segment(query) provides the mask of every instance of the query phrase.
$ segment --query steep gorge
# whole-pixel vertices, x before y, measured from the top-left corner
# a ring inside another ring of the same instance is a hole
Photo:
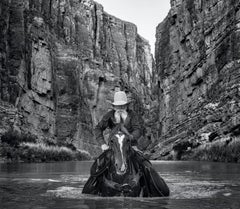
[[[119,19],[106,13],[101,5],[91,0],[1,0],[0,5],[0,83],[1,88],[0,97],[0,133],[2,134],[10,128],[23,132],[29,132],[37,136],[41,140],[52,140],[64,143],[69,142],[74,143],[78,148],[85,149],[95,155],[98,149],[98,143],[94,139],[92,130],[103,114],[111,107],[110,103],[114,92],[118,89],[123,89],[127,91],[130,98],[133,102],[136,112],[141,113],[144,107],[143,102],[149,98],[151,87],[153,61],[148,42],[137,33],[137,27],[133,24]]]
[[[91,0],[1,0],[0,5],[0,120],[0,135],[12,128],[23,133],[28,132],[35,135],[41,140],[52,140],[61,143],[72,143],[79,148],[87,150],[94,156],[99,153],[99,144],[94,140],[93,129],[103,114],[111,107],[110,103],[114,92],[119,89],[125,90],[132,101],[132,106],[137,113],[144,116],[146,128],[146,135],[141,142],[146,145],[151,144],[148,148],[152,159],[182,159],[184,152],[193,151],[197,148],[220,141],[226,144],[239,140],[240,128],[240,1],[208,0],[171,0],[171,8],[168,15],[163,22],[158,25],[156,32],[155,63],[150,52],[150,47],[147,41],[137,33],[137,27],[133,24],[119,19],[106,13],[101,5]]]
[[[159,116],[157,121],[161,126],[160,140],[154,150],[153,158],[174,158],[175,152],[183,152],[198,146],[216,141],[225,140],[226,144],[234,140],[239,140],[240,128],[240,21],[240,1],[208,0],[171,0],[171,9],[168,15],[163,22],[158,25],[156,35],[156,49],[155,54],[157,79],[160,85],[159,100]],[[182,158],[179,154],[176,158]]]

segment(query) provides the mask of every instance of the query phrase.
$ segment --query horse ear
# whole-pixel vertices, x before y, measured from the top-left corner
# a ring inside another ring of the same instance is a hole
[[[128,137],[130,134],[127,129],[128,128],[124,127],[124,124],[121,124],[121,131],[127,135]]]
[[[121,121],[120,126],[120,131],[124,132],[124,125]]]
[[[122,118],[121,116],[120,119],[121,128],[124,123],[123,119]]]

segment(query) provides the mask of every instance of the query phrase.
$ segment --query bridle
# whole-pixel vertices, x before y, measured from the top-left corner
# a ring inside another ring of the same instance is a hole
[[[130,137],[127,136],[129,136],[129,132],[127,130],[122,124],[118,124],[113,130],[110,135],[109,138],[109,148],[111,152],[111,162],[113,162],[115,167],[115,171],[119,173],[125,174],[126,170],[127,172],[128,162],[132,152]],[[116,147],[117,145],[117,149]],[[120,155],[119,153],[120,151]]]

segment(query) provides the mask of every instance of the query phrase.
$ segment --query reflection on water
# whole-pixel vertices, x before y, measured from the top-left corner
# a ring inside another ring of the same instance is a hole
[[[129,198],[123,197],[105,198],[82,194],[81,192],[84,184],[89,176],[89,170],[92,162],[70,162],[58,163],[36,164],[0,164],[0,208],[8,209],[13,208],[31,208],[44,209],[49,208],[54,209],[67,208],[94,208],[146,208],[175,209],[183,209],[192,208],[196,209],[209,208],[225,208],[240,209],[240,164],[234,164],[215,163],[199,162],[177,162],[159,161],[152,164],[155,168],[165,180],[169,187],[171,192],[171,196],[167,198]]]

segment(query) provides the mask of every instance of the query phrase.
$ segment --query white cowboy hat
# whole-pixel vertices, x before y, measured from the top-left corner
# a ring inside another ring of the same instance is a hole
[[[119,92],[115,92],[114,97],[114,102],[111,104],[116,106],[121,105],[125,105],[129,103],[127,99],[126,93],[123,91],[117,91]]]

